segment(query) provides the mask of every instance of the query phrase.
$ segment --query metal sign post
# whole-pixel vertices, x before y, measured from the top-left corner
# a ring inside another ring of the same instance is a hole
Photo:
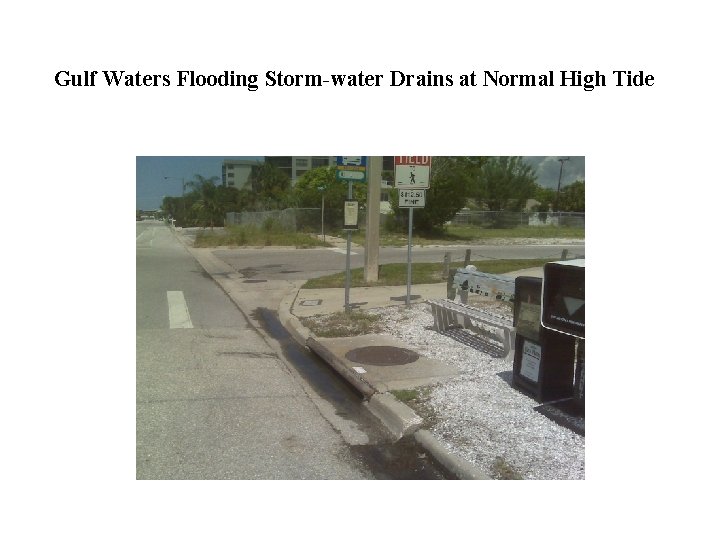
[[[408,243],[408,252],[407,275],[407,285],[406,306],[410,306],[412,274],[412,254],[411,256],[412,238],[413,214],[413,209],[411,206],[409,209],[409,220]]]
[[[324,206],[325,194],[326,186],[321,186],[318,188],[321,193],[321,233],[323,241],[324,243],[326,240],[324,228]]]
[[[399,208],[407,207],[409,216],[407,272],[407,290],[405,306],[409,307],[411,298],[412,268],[412,241],[413,211],[415,207],[421,208],[425,207],[425,190],[429,189],[431,162],[431,156],[395,156],[395,186],[399,191]]]
[[[346,273],[345,288],[345,312],[351,312],[350,297],[350,290],[351,278],[350,263],[351,241],[352,230],[358,228],[358,219],[359,207],[358,202],[353,200],[353,191],[352,189],[353,181],[366,182],[367,156],[336,156],[336,179],[339,181],[346,181],[348,185],[348,193],[345,205],[344,227],[347,231]]]
[[[345,221],[344,225],[347,231],[346,267],[345,294],[345,312],[351,312],[350,299],[350,288],[351,278],[350,263],[351,241],[352,229],[348,228],[351,224],[348,223],[347,208],[346,204],[346,214],[344,220]],[[352,181],[348,181],[348,190],[347,201],[352,201],[353,196]]]

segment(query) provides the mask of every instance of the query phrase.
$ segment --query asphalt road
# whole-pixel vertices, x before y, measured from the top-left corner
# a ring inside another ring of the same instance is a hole
[[[216,284],[208,277],[167,227],[159,223],[144,222],[136,225],[137,282],[136,473],[138,479],[352,479],[373,477],[366,465],[351,452],[349,445],[323,416],[309,395],[274,349]]]
[[[212,251],[216,256],[247,277],[258,279],[308,279],[341,272],[346,268],[346,250],[342,248],[298,249],[269,247],[261,249],[245,248],[223,248]],[[471,260],[494,259],[507,259],[560,258],[564,249],[568,250],[569,256],[577,258],[584,257],[586,247],[582,244],[549,245],[465,246],[413,247],[412,254],[412,262],[442,262],[445,253],[450,252],[452,262],[464,261],[466,249],[471,249]],[[384,247],[380,249],[379,264],[400,263],[407,263],[407,248]],[[360,268],[364,266],[364,247],[351,248],[351,268]]]

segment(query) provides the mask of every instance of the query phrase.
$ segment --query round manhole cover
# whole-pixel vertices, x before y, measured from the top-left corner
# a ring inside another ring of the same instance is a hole
[[[369,365],[400,365],[410,363],[420,358],[417,352],[402,348],[390,346],[369,346],[351,350],[345,355],[346,359],[352,362]]]

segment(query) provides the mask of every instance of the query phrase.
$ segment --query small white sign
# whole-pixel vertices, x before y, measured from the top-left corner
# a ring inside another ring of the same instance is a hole
[[[399,201],[399,208],[425,208],[425,195],[426,191],[423,189],[398,189]]]
[[[520,371],[521,375],[534,382],[538,382],[539,376],[539,369],[541,354],[541,349],[540,345],[529,341],[524,341],[523,345],[521,366]]]
[[[364,368],[357,366],[353,366],[353,368],[356,372],[361,374],[366,373],[366,370]]]
[[[359,204],[357,200],[346,200],[344,206],[344,229],[358,229],[358,222]]]
[[[347,180],[352,180],[361,181],[365,179],[365,173],[360,171],[342,171],[338,170],[336,175],[338,179]]]

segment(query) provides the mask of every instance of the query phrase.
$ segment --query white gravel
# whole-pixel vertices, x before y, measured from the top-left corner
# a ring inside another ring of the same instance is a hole
[[[524,479],[585,479],[585,438],[557,424],[533,409],[538,403],[510,386],[512,361],[494,357],[432,330],[433,318],[428,305],[424,303],[406,307],[392,307],[367,310],[381,315],[387,333],[405,342],[425,356],[444,362],[460,371],[458,376],[430,387],[428,401],[424,404],[435,414],[437,422],[430,430],[451,452],[473,463],[492,476],[498,478],[500,470],[510,471]],[[510,307],[499,303],[487,304],[487,308],[511,316]]]

